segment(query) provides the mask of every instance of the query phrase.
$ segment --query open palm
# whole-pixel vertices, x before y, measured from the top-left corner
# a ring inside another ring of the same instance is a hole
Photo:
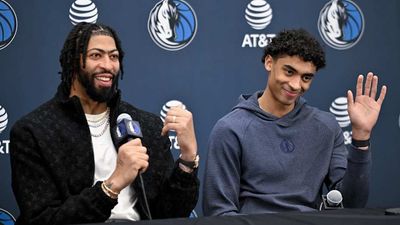
[[[365,85],[363,91],[363,85],[364,75],[359,75],[357,79],[356,92],[355,100],[353,97],[353,93],[349,90],[347,94],[348,106],[348,111],[352,125],[353,134],[353,138],[359,140],[365,140],[370,138],[370,134],[378,119],[381,107],[384,100],[386,93],[387,87],[383,85],[378,99],[376,101],[378,82],[378,77],[371,72],[369,72],[366,79]]]

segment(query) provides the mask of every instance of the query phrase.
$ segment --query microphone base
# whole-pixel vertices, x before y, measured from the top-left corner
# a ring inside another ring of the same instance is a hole
[[[343,203],[341,202],[337,205],[333,206],[329,205],[327,199],[326,195],[322,195],[322,201],[319,208],[319,211],[328,210],[336,210],[345,208],[343,207]]]

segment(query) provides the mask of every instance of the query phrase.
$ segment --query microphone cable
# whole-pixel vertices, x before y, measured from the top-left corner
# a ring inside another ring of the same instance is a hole
[[[139,173],[140,184],[142,191],[145,205],[145,209],[147,212],[146,211],[148,218],[149,216],[149,220],[152,220],[152,216],[150,211],[148,202],[145,188],[144,183],[142,176],[142,175],[139,170]]]
[[[117,121],[117,134],[118,138],[126,139],[130,140],[134,138],[138,138],[142,139],[143,137],[140,126],[139,122],[135,121],[133,121],[131,116],[126,113],[122,113],[118,116]],[[147,197],[143,179],[140,169],[138,172],[139,177],[140,187],[142,190],[145,207],[145,212],[149,218],[149,220],[152,220],[152,216],[150,210]]]

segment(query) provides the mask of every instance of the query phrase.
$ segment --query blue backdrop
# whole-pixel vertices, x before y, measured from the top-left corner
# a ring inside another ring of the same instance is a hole
[[[124,79],[120,84],[125,100],[143,109],[161,116],[175,100],[181,101],[193,112],[201,162],[199,176],[202,180],[207,150],[207,141],[210,131],[217,120],[229,111],[236,103],[240,93],[251,93],[265,87],[267,75],[261,62],[262,49],[279,30],[287,28],[304,28],[314,35],[325,47],[327,59],[327,67],[318,73],[310,90],[306,95],[308,103],[335,114],[340,121],[347,141],[351,136],[347,116],[339,114],[347,106],[343,99],[348,89],[354,90],[357,75],[372,71],[380,75],[380,83],[388,85],[388,93],[378,122],[372,135],[373,155],[372,180],[368,207],[400,207],[400,151],[399,147],[400,133],[399,75],[397,69],[400,57],[400,45],[398,41],[400,34],[400,2],[396,0],[375,1],[371,0],[356,1],[344,0],[335,5],[336,1],[320,0],[242,0],[238,1],[218,0],[173,0],[180,18],[172,29],[174,37],[168,39],[170,33],[162,33],[154,27],[163,20],[157,12],[163,9],[162,0],[67,0],[61,1],[39,0],[24,1],[20,0],[0,0],[0,203],[0,207],[17,217],[19,213],[11,188],[9,153],[9,132],[16,120],[53,96],[59,81],[59,53],[67,34],[75,22],[80,20],[97,21],[112,26],[119,34],[126,54]],[[334,31],[336,22],[322,12],[334,9],[343,6],[349,19],[345,26],[337,28],[344,35],[334,38],[324,25],[329,24]],[[179,147],[175,142],[175,136],[171,132],[170,137],[174,145],[171,151],[176,155]],[[195,210],[201,215],[201,200]]]

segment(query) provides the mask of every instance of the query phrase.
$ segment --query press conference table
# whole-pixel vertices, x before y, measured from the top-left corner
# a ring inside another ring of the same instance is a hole
[[[286,225],[303,225],[307,224],[330,225],[400,225],[400,215],[385,215],[385,209],[338,209],[319,212],[309,212],[305,213],[297,212],[283,213],[265,214],[251,215],[235,216],[213,217],[201,217],[193,219],[187,218],[171,219],[167,219],[147,221],[130,222],[108,223],[106,224],[125,225],[206,225]],[[100,225],[100,223],[91,225]]]

